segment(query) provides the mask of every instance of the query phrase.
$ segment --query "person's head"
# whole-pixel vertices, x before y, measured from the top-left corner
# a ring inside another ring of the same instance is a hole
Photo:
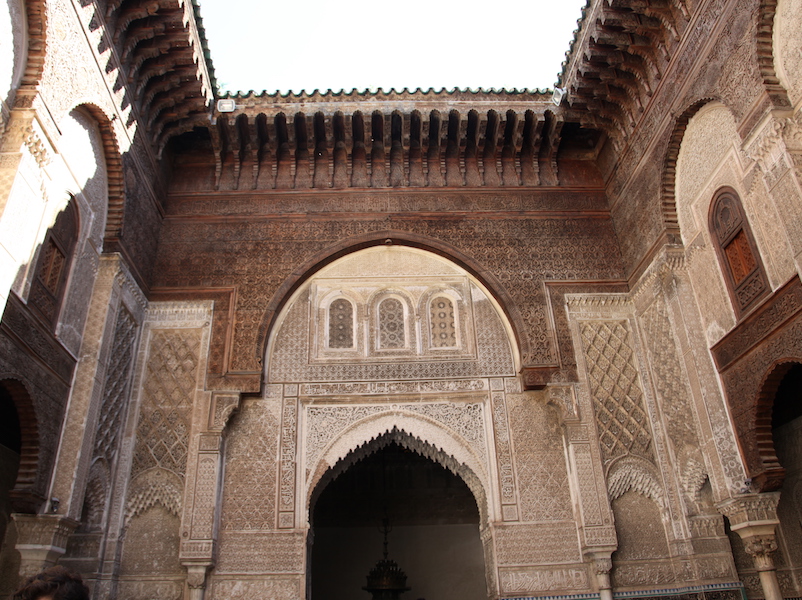
[[[13,595],[13,600],[89,600],[89,590],[82,580],[81,576],[71,572],[63,566],[57,565],[48,568],[26,580],[22,587]]]

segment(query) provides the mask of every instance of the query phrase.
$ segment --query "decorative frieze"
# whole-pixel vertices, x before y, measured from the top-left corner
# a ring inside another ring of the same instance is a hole
[[[448,379],[446,380],[411,381],[377,382],[329,383],[301,384],[300,389],[300,395],[305,397],[330,396],[392,395],[397,394],[416,394],[454,392],[470,392],[485,391],[488,385],[486,379]]]
[[[499,577],[502,594],[526,593],[559,592],[585,591],[589,585],[587,568],[583,566],[576,567],[526,568],[499,568]]]

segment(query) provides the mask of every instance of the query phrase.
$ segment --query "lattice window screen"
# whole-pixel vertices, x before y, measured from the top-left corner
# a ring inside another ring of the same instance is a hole
[[[379,303],[379,346],[383,349],[393,349],[405,347],[405,333],[403,305],[400,301],[394,298],[388,298]]]
[[[431,344],[433,348],[454,347],[457,345],[455,314],[453,303],[449,298],[440,296],[432,300],[430,307],[431,339]]]
[[[347,299],[341,298],[331,303],[329,307],[329,348],[353,348],[354,344],[353,325],[354,321],[353,306]]]

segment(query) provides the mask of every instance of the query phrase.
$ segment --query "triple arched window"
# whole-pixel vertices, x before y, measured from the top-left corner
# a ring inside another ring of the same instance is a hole
[[[738,194],[731,188],[722,188],[715,194],[710,211],[710,230],[736,314],[739,318],[756,305],[771,290],[753,237]]]
[[[461,350],[464,324],[460,323],[461,296],[455,292],[441,289],[430,290],[415,300],[410,294],[396,290],[384,290],[370,296],[363,302],[354,294],[342,291],[333,296],[322,306],[325,317],[325,335],[323,351],[327,353],[342,353],[343,357],[355,352],[361,354],[397,356],[406,354],[435,353],[451,350]]]

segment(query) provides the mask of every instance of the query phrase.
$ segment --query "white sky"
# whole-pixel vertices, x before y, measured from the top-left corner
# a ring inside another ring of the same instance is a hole
[[[497,0],[488,3],[477,0],[405,0],[396,3],[383,0],[302,0],[294,3],[287,0],[198,0],[218,83],[222,91],[300,91],[381,88],[485,88],[552,88],[556,82],[586,0]]]

